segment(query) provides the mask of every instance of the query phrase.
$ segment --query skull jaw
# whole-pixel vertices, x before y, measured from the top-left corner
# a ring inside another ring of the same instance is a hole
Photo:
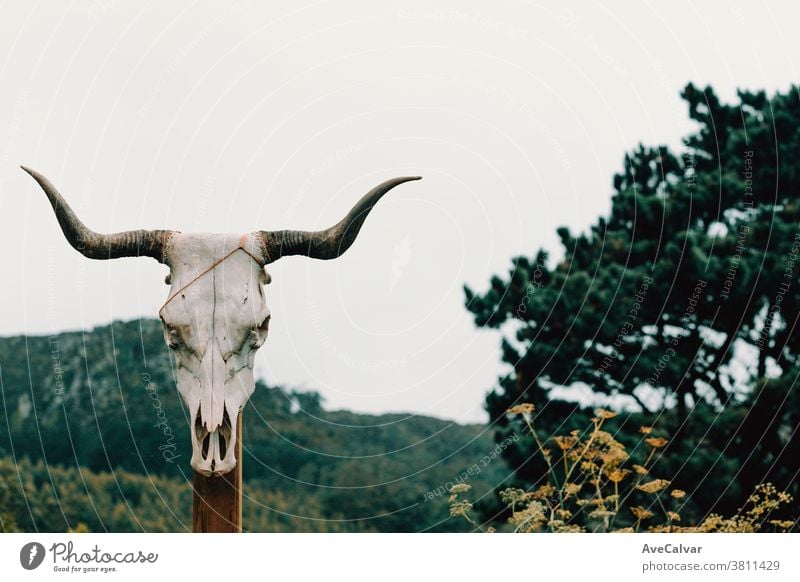
[[[202,390],[202,381],[194,374],[188,374],[183,378],[186,382],[181,384],[182,372],[189,372],[183,368],[178,370],[178,387],[190,411],[191,417],[190,427],[192,448],[191,465],[194,471],[208,477],[221,476],[233,470],[237,464],[236,454],[239,413],[256,388],[252,368],[246,366],[233,373],[223,385],[224,407],[221,422],[215,426],[209,427],[201,412],[201,400],[198,396]]]
[[[228,473],[234,469],[236,465],[236,460],[232,459],[229,464],[226,460],[225,466],[219,465],[212,469],[210,467],[206,468],[207,464],[206,462],[201,460],[196,466],[194,456],[193,455],[192,461],[192,465],[195,471],[205,477],[220,477]]]
[[[196,441],[193,445],[193,451],[191,459],[191,465],[195,472],[207,477],[219,477],[231,471],[236,467],[237,461],[233,451],[219,462],[215,459],[211,458],[204,458]]]
[[[195,471],[207,477],[214,477],[224,475],[236,467],[237,461],[235,453],[236,445],[237,420],[234,416],[233,423],[228,423],[227,409],[223,424],[210,433],[199,427],[192,431],[192,450],[191,465]]]

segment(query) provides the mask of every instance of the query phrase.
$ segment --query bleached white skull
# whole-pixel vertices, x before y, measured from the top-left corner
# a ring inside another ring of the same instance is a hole
[[[41,174],[23,167],[45,191],[68,242],[86,257],[96,259],[144,256],[155,258],[170,268],[167,282],[172,288],[159,314],[163,322],[165,338],[176,359],[178,389],[190,412],[192,445],[191,465],[198,472],[207,476],[227,473],[236,466],[235,451],[238,414],[255,389],[253,370],[255,352],[266,339],[270,315],[266,304],[263,286],[271,281],[264,266],[287,255],[302,255],[318,259],[333,259],[344,253],[354,241],[367,215],[380,198],[395,186],[419,177],[403,177],[385,181],[365,195],[339,223],[323,231],[256,231],[242,235],[190,233],[160,230],[139,230],[108,234],[95,233],[83,225],[52,184]]]

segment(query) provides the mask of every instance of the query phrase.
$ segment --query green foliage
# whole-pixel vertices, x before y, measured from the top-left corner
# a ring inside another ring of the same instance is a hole
[[[738,505],[768,475],[797,498],[798,455],[791,457],[798,410],[795,382],[800,354],[796,325],[800,316],[800,205],[797,197],[800,184],[800,102],[797,88],[769,98],[762,92],[739,92],[737,103],[722,104],[711,88],[701,89],[689,84],[682,95],[697,126],[678,155],[664,146],[640,147],[625,156],[622,172],[614,176],[611,211],[581,234],[558,228],[564,257],[553,258],[545,250],[514,258],[506,276],[492,276],[484,293],[465,288],[466,306],[477,324],[502,330],[502,355],[510,369],[486,398],[487,409],[501,439],[510,428],[505,412],[520,401],[537,405],[537,424],[551,435],[586,424],[590,415],[578,405],[551,397],[553,388],[586,387],[600,400],[641,410],[640,424],[658,423],[673,435],[674,463],[665,468],[668,475],[685,484],[701,481],[714,483],[692,499],[699,515],[723,504]],[[522,441],[505,455],[523,484],[535,483],[545,470],[544,461],[532,452],[531,442]]]
[[[64,531],[85,526],[92,531],[184,531],[190,521],[191,493],[187,480],[191,478],[188,417],[175,387],[172,355],[164,344],[160,322],[155,319],[115,323],[86,332],[63,333],[53,337],[13,337],[0,339],[0,372],[3,412],[0,416],[0,453],[7,468],[0,483],[0,527],[28,531]],[[441,520],[442,494],[430,496],[494,449],[491,435],[479,426],[465,426],[428,417],[398,414],[375,416],[324,410],[319,394],[271,388],[260,382],[244,413],[244,432],[245,529],[256,531],[445,531],[467,529],[459,520]],[[480,491],[487,492],[504,478],[506,469],[500,460],[485,467],[469,481]],[[18,459],[18,472],[10,458]]]
[[[190,482],[152,475],[146,476],[122,470],[98,473],[80,467],[68,468],[46,464],[40,460],[34,463],[25,459],[16,463],[8,457],[0,458],[0,491],[8,491],[13,494],[0,502],[0,508],[13,520],[4,524],[5,531],[82,532],[180,532],[191,531],[191,514],[192,492]],[[339,524],[327,522],[314,498],[304,504],[295,502],[281,492],[276,492],[247,483],[243,513],[244,529],[248,531],[326,531],[344,529]],[[291,516],[296,511],[302,512],[303,518]]]

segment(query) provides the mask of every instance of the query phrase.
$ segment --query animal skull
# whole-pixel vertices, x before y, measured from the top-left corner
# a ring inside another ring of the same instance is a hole
[[[168,301],[158,313],[163,321],[165,340],[175,354],[178,389],[190,412],[192,443],[192,467],[205,475],[226,473],[235,467],[236,460],[234,455],[238,414],[254,390],[253,364],[256,350],[262,345],[267,335],[270,313],[266,305],[263,288],[269,279],[262,262],[258,262],[245,252],[236,252],[239,247],[258,257],[259,238],[251,233],[243,238],[241,247],[238,236],[211,234],[176,234],[169,240],[165,261],[171,270],[167,280],[172,284]],[[197,275],[225,256],[217,266],[197,279]]]
[[[62,230],[69,243],[86,257],[96,259],[142,256],[153,257],[170,268],[166,281],[172,288],[159,314],[163,323],[165,340],[175,354],[178,390],[190,412],[192,447],[191,464],[195,471],[208,476],[225,474],[236,466],[235,451],[238,414],[255,389],[253,370],[255,352],[266,340],[270,316],[262,287],[270,281],[265,265],[289,255],[301,255],[319,259],[336,259],[351,246],[368,214],[380,198],[395,186],[420,177],[403,177],[385,181],[365,195],[339,223],[323,231],[256,231],[243,235],[209,234],[159,230],[141,230],[102,234],[91,231],[80,221],[52,184],[41,174],[23,167],[40,185],[50,201]]]

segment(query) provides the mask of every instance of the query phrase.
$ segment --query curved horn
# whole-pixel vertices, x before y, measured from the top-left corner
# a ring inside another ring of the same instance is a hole
[[[302,255],[317,259],[329,260],[339,257],[351,246],[367,216],[377,202],[391,189],[405,182],[422,179],[419,177],[400,177],[385,181],[366,194],[339,223],[325,230],[312,232],[291,230],[271,231],[261,231],[266,251],[265,256],[265,263],[273,262],[282,257],[290,255]]]
[[[125,257],[148,256],[163,262],[165,245],[175,231],[159,230],[138,230],[107,234],[96,233],[85,226],[48,179],[34,170],[21,166],[23,170],[33,177],[46,194],[62,230],[69,244],[88,258],[97,259],[109,259]]]

